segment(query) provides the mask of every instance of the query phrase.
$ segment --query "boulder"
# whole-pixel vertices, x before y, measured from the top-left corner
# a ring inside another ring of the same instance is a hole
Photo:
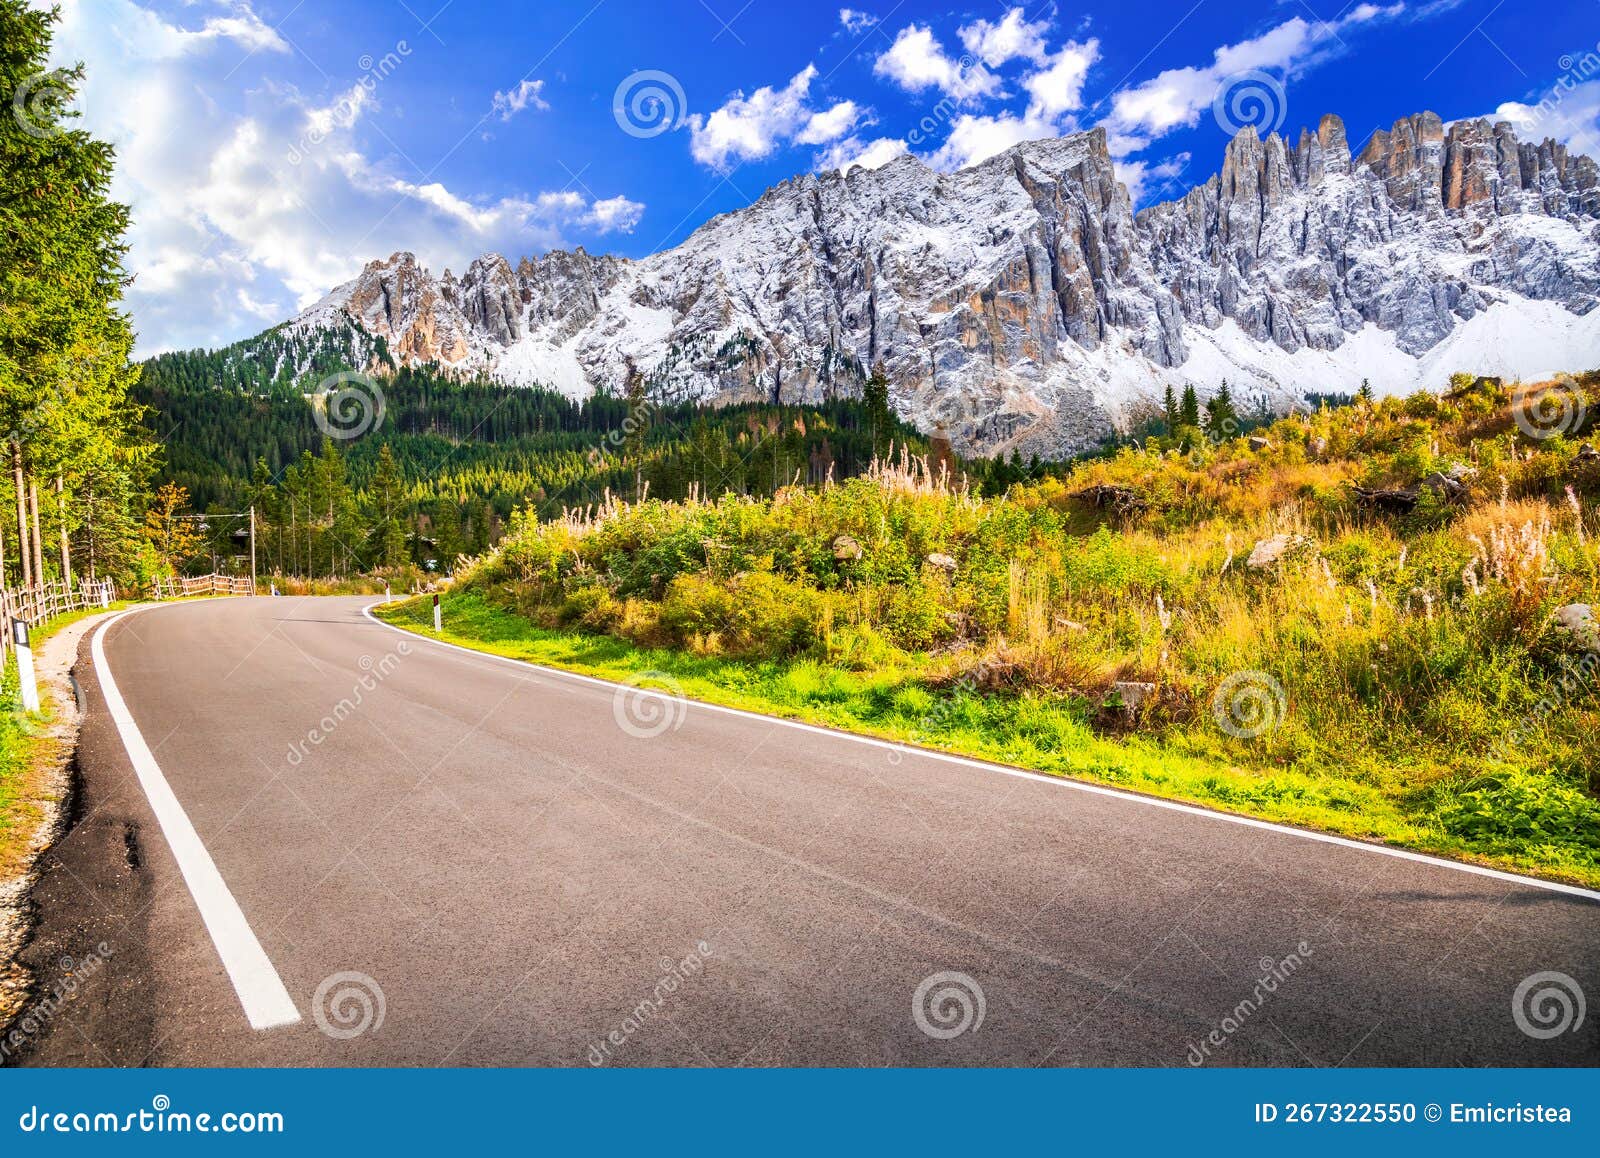
[[[1597,620],[1592,606],[1588,604],[1569,604],[1558,609],[1554,616],[1556,628],[1583,651],[1600,651],[1600,620]]]
[[[1249,449],[1253,452],[1260,452],[1269,449],[1271,445],[1270,441],[1266,438],[1261,436],[1251,436],[1248,440]]]
[[[953,574],[957,569],[957,562],[951,555],[936,552],[930,554],[925,558],[928,564],[945,572]]]
[[[1274,566],[1297,551],[1310,546],[1313,542],[1310,538],[1297,534],[1284,533],[1272,536],[1257,542],[1246,562],[1247,567],[1253,570],[1263,570]]]
[[[839,535],[833,541],[832,546],[835,559],[839,561],[852,561],[860,559],[865,552],[859,542],[849,535]]]

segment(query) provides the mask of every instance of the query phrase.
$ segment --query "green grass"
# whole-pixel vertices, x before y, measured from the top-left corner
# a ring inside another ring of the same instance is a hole
[[[1600,467],[1579,448],[1597,432],[1581,427],[1541,439],[1527,432],[1526,411],[1570,389],[1586,392],[1567,412],[1600,415],[1600,373],[1524,389],[1467,379],[1444,397],[1426,394],[1281,419],[1250,440],[1179,432],[983,498],[928,462],[904,457],[837,485],[785,489],[772,499],[727,495],[678,502],[614,500],[549,521],[520,513],[495,551],[455,567],[450,625],[463,641],[607,676],[661,670],[694,696],[1303,826],[1600,885],[1600,646],[1556,625],[1566,604],[1600,604]],[[1364,501],[1361,490],[1415,488],[1415,506],[1401,512]],[[1128,682],[1149,686],[1140,712],[1113,708]],[[1434,471],[1456,482],[1421,488]]]
[[[656,672],[692,698],[1211,807],[1219,810],[1590,886],[1600,886],[1600,836],[1589,825],[1586,795],[1569,801],[1569,824],[1542,821],[1561,798],[1547,783],[1520,784],[1512,777],[1443,798],[1418,789],[1412,768],[1300,759],[1293,766],[1228,758],[1192,732],[1161,738],[1135,734],[1118,738],[1094,730],[1084,701],[1040,689],[988,694],[946,684],[934,661],[904,652],[863,672],[813,658],[740,660],[644,646],[609,635],[547,628],[492,603],[481,593],[470,589],[443,595],[444,640],[511,658],[615,680]],[[375,612],[388,622],[431,636],[431,601],[423,598],[388,605]]]
[[[29,714],[22,709],[17,667],[13,656],[7,659],[0,683],[0,880],[8,879],[22,868],[40,816],[38,781],[56,744],[47,734],[53,709],[46,688],[40,688],[43,711]],[[73,623],[104,612],[99,607],[65,614],[33,632],[32,641],[36,654],[46,639]],[[117,602],[109,610],[122,610],[130,604]]]

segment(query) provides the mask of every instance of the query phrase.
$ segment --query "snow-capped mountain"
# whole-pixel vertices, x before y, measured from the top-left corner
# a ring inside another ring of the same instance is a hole
[[[808,401],[858,390],[871,364],[884,363],[898,411],[926,429],[943,428],[961,449],[1058,455],[1090,445],[1168,385],[1194,382],[1204,396],[1227,377],[1237,396],[1261,395],[1280,404],[1307,391],[1354,391],[1364,377],[1391,393],[1442,385],[1453,370],[1520,375],[1600,366],[1600,169],[1556,142],[1519,142],[1509,123],[1455,122],[1425,112],[1399,121],[1352,158],[1342,122],[1331,115],[1293,144],[1246,128],[1228,146],[1220,172],[1179,199],[1134,213],[1100,130],[1022,144],[971,168],[944,175],[905,155],[878,169],[796,177],[769,190],[752,206],[714,218],[677,248],[636,261],[572,251],[512,263],[492,254],[436,279],[407,252],[373,263],[288,325],[291,331],[349,325],[386,339],[392,356],[579,394],[621,386],[631,362],[660,399]]]

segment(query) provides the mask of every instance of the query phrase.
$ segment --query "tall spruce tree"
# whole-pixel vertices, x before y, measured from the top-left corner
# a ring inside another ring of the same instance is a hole
[[[123,266],[128,210],[108,197],[114,158],[112,147],[80,129],[71,102],[83,77],[81,67],[51,71],[48,62],[56,10],[36,10],[21,0],[0,0],[0,147],[0,431],[5,431],[5,511],[18,517],[0,521],[24,540],[66,543],[80,555],[78,573],[127,572],[134,559],[133,510],[155,453],[134,434],[137,414],[125,398],[137,372],[129,363],[133,332],[118,304],[127,279]],[[67,560],[54,552],[34,551],[28,570],[35,580],[66,576]],[[36,516],[17,502],[19,487],[51,494]],[[23,557],[7,543],[7,566]]]
[[[1197,393],[1192,383],[1185,386],[1180,407],[1180,424],[1185,427],[1198,427],[1200,423],[1200,408]]]
[[[875,457],[887,454],[889,433],[893,428],[893,423],[889,397],[889,381],[883,364],[880,360],[873,366],[872,371],[863,388],[863,401],[866,408],[870,427],[872,452]]]

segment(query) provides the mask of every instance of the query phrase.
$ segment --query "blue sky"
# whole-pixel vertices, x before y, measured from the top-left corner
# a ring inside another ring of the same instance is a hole
[[[79,106],[91,127],[120,145],[119,194],[135,208],[130,301],[142,353],[235,341],[292,314],[375,258],[408,248],[437,272],[493,250],[515,257],[573,245],[638,257],[675,244],[713,215],[746,205],[783,178],[911,153],[942,170],[976,162],[1019,140],[1106,126],[1124,178],[1142,203],[1177,195],[1216,170],[1232,124],[1276,126],[1293,136],[1327,111],[1344,116],[1355,149],[1376,129],[1426,107],[1449,119],[1494,114],[1592,153],[1600,142],[1600,4],[1593,0],[1209,0],[1023,5],[983,0],[961,5],[855,0],[851,7],[762,0],[585,0],[516,4],[455,0],[65,0],[57,56],[90,70]]]

